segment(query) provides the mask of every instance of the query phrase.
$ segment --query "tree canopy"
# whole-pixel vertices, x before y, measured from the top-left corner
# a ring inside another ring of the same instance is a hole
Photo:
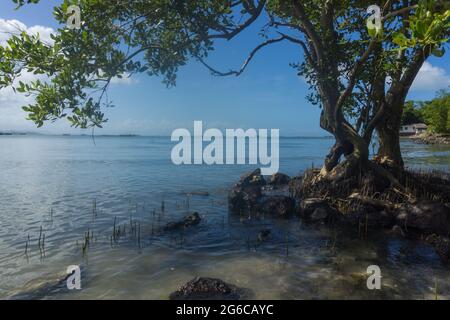
[[[419,111],[429,128],[432,132],[445,134],[446,133],[450,133],[450,92],[443,90],[438,93],[436,98],[428,102],[423,102],[419,104]]]
[[[418,123],[426,123],[429,131],[441,134],[450,133],[450,93],[448,89],[446,90],[443,89],[438,92],[435,98],[430,101],[409,101],[405,104],[402,119],[402,125],[406,125]]]
[[[294,44],[299,53],[298,63],[290,63],[298,73],[306,78],[312,90],[308,99],[322,108],[321,127],[335,136],[336,144],[326,161],[327,172],[335,168],[343,154],[349,159],[367,159],[369,142],[377,129],[385,151],[389,155],[388,143],[400,122],[404,101],[411,85],[425,60],[431,55],[441,56],[445,54],[444,45],[449,37],[450,15],[448,2],[439,0],[304,0],[133,0],[64,0],[54,10],[55,18],[61,25],[49,44],[23,32],[10,38],[5,46],[0,47],[0,88],[11,85],[18,91],[35,97],[35,102],[25,107],[30,119],[40,126],[47,121],[66,117],[74,127],[101,126],[104,121],[103,107],[109,104],[106,93],[112,79],[142,73],[160,77],[169,86],[175,85],[178,70],[191,60],[197,60],[217,76],[237,76],[243,73],[256,54],[268,46],[284,41]],[[208,56],[215,48],[218,41],[229,41],[255,24],[258,19],[263,26],[256,36],[262,41],[248,55],[240,68],[222,71],[208,64]],[[375,4],[380,7],[380,24],[383,30],[367,30],[368,7]],[[81,7],[81,27],[77,29],[66,28],[66,23],[71,13],[67,10],[72,4]],[[49,80],[24,83],[15,81],[24,71],[46,75]],[[19,7],[28,4],[37,4],[39,0],[13,0]]]
[[[36,95],[36,103],[24,108],[30,113],[30,119],[41,125],[47,120],[67,115],[73,125],[84,127],[92,125],[99,126],[104,120],[100,108],[103,100],[94,98],[93,91],[99,90],[101,99],[111,79],[116,76],[129,76],[139,72],[162,76],[165,83],[175,85],[177,70],[192,58],[203,62],[215,75],[237,75],[243,72],[253,56],[265,46],[281,41],[290,41],[299,45],[305,52],[305,63],[292,65],[308,78],[313,89],[310,100],[320,103],[320,91],[316,87],[318,78],[333,82],[342,91],[347,83],[356,81],[352,67],[362,67],[362,63],[354,65],[355,60],[366,52],[371,40],[365,27],[366,9],[373,1],[234,1],[204,0],[200,1],[154,0],[120,1],[65,0],[54,10],[55,18],[62,26],[52,37],[54,44],[45,44],[37,37],[22,33],[11,38],[7,46],[0,48],[2,54],[0,86],[12,85],[15,78],[24,70],[50,76],[50,82],[20,83],[17,89],[21,92]],[[214,49],[214,44],[218,39],[230,40],[244,30],[266,11],[268,17],[260,36],[264,40],[251,54],[240,70],[221,72],[207,65],[205,61],[209,52]],[[385,8],[393,18],[384,17],[389,20],[390,45],[395,44],[405,51],[410,47],[432,43],[436,44],[435,52],[441,54],[439,43],[445,39],[439,35],[448,25],[448,13],[418,13],[418,18],[410,22],[413,36],[409,39],[397,30],[403,26],[396,22],[395,10],[401,6],[393,3],[402,1],[385,1]],[[82,29],[78,30],[67,30],[68,7],[74,4],[81,6]],[[29,3],[37,4],[39,0],[12,0],[20,6]],[[421,1],[424,9],[430,1]],[[391,62],[383,60],[388,70]],[[331,55],[334,61],[325,61]]]
[[[419,123],[423,123],[424,119],[422,113],[417,104],[413,101],[409,101],[405,103],[403,115],[401,124],[403,125],[407,125]]]

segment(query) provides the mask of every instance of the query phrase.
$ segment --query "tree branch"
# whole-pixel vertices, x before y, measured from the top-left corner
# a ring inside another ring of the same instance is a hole
[[[337,104],[336,113],[342,107],[346,99],[349,97],[353,90],[356,83],[356,79],[362,67],[369,57],[377,42],[377,39],[372,39],[367,49],[363,54],[360,59],[356,62],[349,76],[349,82],[346,88],[339,98]]]
[[[207,36],[208,39],[223,39],[230,40],[253,23],[260,15],[265,6],[266,2],[266,0],[261,0],[258,5],[257,7],[250,11],[251,15],[251,17],[242,24],[238,26],[233,30],[229,32],[222,33],[216,34],[212,34]]]
[[[257,52],[266,46],[275,43],[288,39],[284,36],[281,36],[281,37],[273,39],[267,40],[256,47],[251,51],[248,57],[244,62],[240,69],[238,70],[233,70],[226,72],[222,72],[212,67],[203,60],[200,56],[196,56],[200,63],[202,63],[206,68],[210,70],[213,75],[220,76],[228,76],[233,75],[238,76],[242,74]]]
[[[316,68],[317,67],[315,62],[305,42],[301,40],[290,36],[280,32],[276,32],[278,33],[287,40],[294,43],[298,44],[301,46],[308,61],[312,66]]]
[[[307,16],[306,12],[303,6],[299,0],[291,0],[294,7],[294,12],[302,23],[306,32],[306,35],[310,38],[314,48],[318,63],[319,65],[323,60],[323,47],[320,38],[311,22]]]
[[[381,18],[383,22],[390,18],[400,15],[404,13],[408,13],[410,11],[418,8],[418,5],[412,5],[414,6],[410,6],[403,8],[397,10],[389,13]]]
[[[373,38],[369,44],[368,48],[358,61],[356,62],[354,67],[350,74],[349,79],[349,83],[344,91],[339,98],[337,105],[336,114],[343,105],[345,101],[352,92],[356,83],[356,79],[364,63],[366,62],[378,41],[376,38]],[[383,21],[390,17],[392,17],[404,13],[417,7],[417,5],[411,6],[397,10],[388,14],[382,19]],[[383,11],[387,10],[391,4],[391,0],[388,0],[383,7]]]

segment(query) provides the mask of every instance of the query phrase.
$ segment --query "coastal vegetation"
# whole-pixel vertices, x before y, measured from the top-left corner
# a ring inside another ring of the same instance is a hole
[[[424,123],[428,126],[428,130],[433,133],[442,134],[446,134],[450,133],[450,91],[442,90],[438,92],[436,97],[430,101],[418,101],[420,102],[408,101],[405,105],[402,120],[402,125],[405,125],[417,123]]]
[[[160,77],[167,86],[176,85],[177,71],[190,61],[197,61],[216,76],[240,76],[256,55],[267,47],[286,41],[299,53],[298,62],[291,64],[295,72],[304,77],[310,86],[309,101],[321,108],[320,126],[334,137],[335,142],[320,169],[312,169],[297,179],[301,183],[290,187],[295,196],[262,197],[264,181],[259,173],[243,179],[229,197],[237,212],[254,208],[284,216],[295,211],[297,202],[303,203],[302,213],[308,212],[305,201],[315,199],[311,212],[321,217],[349,221],[361,227],[362,220],[366,225],[391,227],[396,223],[407,229],[410,224],[426,237],[437,234],[433,240],[436,246],[444,245],[444,255],[449,257],[448,235],[439,228],[449,223],[445,215],[450,199],[450,182],[444,175],[409,171],[405,169],[400,148],[399,130],[403,119],[410,116],[411,106],[407,104],[404,116],[405,99],[421,68],[430,56],[443,57],[450,32],[449,2],[437,0],[348,0],[342,1],[326,0],[249,0],[227,1],[205,0],[188,1],[154,0],[118,1],[64,0],[54,11],[56,20],[62,25],[57,34],[52,35],[53,44],[43,43],[38,37],[24,33],[12,36],[0,50],[0,88],[10,86],[19,92],[35,96],[35,102],[24,107],[29,119],[38,126],[65,117],[73,126],[82,128],[101,127],[106,120],[103,111],[110,103],[106,93],[114,77],[126,77],[141,73]],[[250,26],[262,26],[255,37],[262,42],[251,50],[241,67],[227,71],[219,70],[208,63],[208,57],[220,41],[229,41],[250,30]],[[431,130],[447,131],[448,124],[448,94],[423,106],[422,118],[431,124]],[[82,20],[81,29],[67,29],[68,8],[75,3],[81,7]],[[375,3],[381,8],[381,29],[367,29],[367,8]],[[37,80],[27,83],[14,81],[25,71],[48,76],[48,81]],[[376,133],[380,145],[375,158],[371,160],[369,149]],[[30,3],[37,4],[39,0],[13,0],[20,6]]]

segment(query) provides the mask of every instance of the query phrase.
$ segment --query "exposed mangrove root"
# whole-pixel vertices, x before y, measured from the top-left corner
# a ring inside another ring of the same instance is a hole
[[[331,226],[339,226],[362,235],[373,229],[386,229],[405,237],[420,238],[433,245],[441,257],[450,263],[450,240],[450,181],[447,175],[439,172],[425,172],[405,170],[373,162],[359,163],[356,156],[350,154],[346,161],[338,165],[330,172],[324,174],[327,170],[309,169],[300,177],[290,178],[282,174],[273,175],[268,183],[258,169],[241,177],[240,181],[232,188],[228,196],[229,212],[247,219],[258,218],[261,214],[281,218],[288,218],[297,214],[305,223],[324,224]],[[434,234],[439,240],[434,237],[426,239]]]
[[[444,204],[450,204],[450,182],[445,174],[436,172],[425,172],[405,170],[397,173],[397,177],[386,167],[370,162],[367,170],[359,172],[352,176],[343,178],[342,176],[338,178],[333,174],[324,176],[322,173],[315,169],[309,170],[304,174],[300,188],[294,192],[304,198],[319,198],[326,199],[340,211],[345,214],[359,209],[363,209],[368,205],[389,209],[395,209],[402,205],[409,204],[415,204],[419,202],[427,201],[440,202]],[[346,202],[344,207],[341,202]]]
[[[295,186],[295,190],[290,190],[300,204],[303,215],[311,220],[317,219],[328,222],[332,216],[332,221],[352,225],[361,228],[361,223],[365,224],[365,228],[394,228],[398,233],[410,237],[420,238],[434,246],[441,257],[450,262],[450,243],[448,239],[450,235],[450,181],[447,174],[434,171],[430,172],[413,171],[406,169],[402,170],[370,161],[363,170],[355,170],[353,175],[345,174],[337,175],[332,172],[324,175],[322,171],[314,169],[309,170],[303,175],[302,183]],[[345,168],[345,164],[339,164],[339,168]]]

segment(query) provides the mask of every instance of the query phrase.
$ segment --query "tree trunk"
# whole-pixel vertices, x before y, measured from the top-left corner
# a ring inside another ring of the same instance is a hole
[[[386,99],[386,103],[384,115],[376,127],[379,137],[379,143],[380,145],[377,158],[382,163],[388,163],[395,171],[399,172],[403,169],[404,165],[401,153],[399,131],[400,133],[401,122],[405,101],[410,88],[419,71],[430,54],[432,48],[428,46],[417,50],[412,61],[404,71],[400,66],[393,78],[392,84]]]
[[[321,124],[322,128],[333,134],[336,140],[335,145],[331,148],[330,153],[326,156],[320,177],[325,178],[335,181],[341,180],[349,177],[365,167],[368,161],[369,151],[369,147],[367,142],[353,130],[349,124],[347,124],[343,117],[337,117],[341,120],[335,121],[331,126],[327,116],[325,109],[321,117]],[[340,161],[343,155],[345,157],[344,161]]]
[[[380,163],[388,164],[396,170],[403,170],[404,164],[401,153],[399,132],[400,132],[401,121],[403,110],[404,99],[400,99],[400,101],[396,101],[396,103],[387,106],[385,115],[377,127],[377,131],[379,139],[379,148],[377,158]]]

